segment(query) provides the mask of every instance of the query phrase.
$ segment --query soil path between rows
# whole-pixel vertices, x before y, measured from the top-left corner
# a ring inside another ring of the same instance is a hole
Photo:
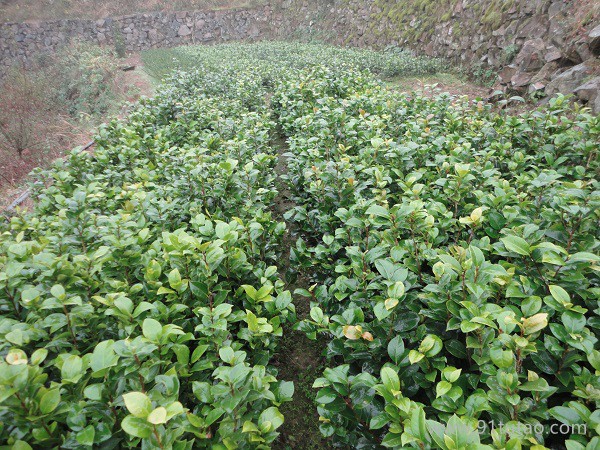
[[[279,430],[281,434],[273,448],[277,450],[299,449],[306,450],[325,450],[333,448],[330,442],[322,437],[319,430],[319,417],[314,399],[317,391],[312,388],[314,380],[320,376],[325,366],[325,360],[323,356],[324,342],[309,340],[304,333],[293,329],[293,324],[287,324],[284,328],[282,342],[273,362],[279,371],[278,379],[293,382],[295,389],[293,401],[281,405],[280,409],[286,420]],[[288,284],[287,288],[292,292],[298,320],[301,320],[309,316],[310,308],[309,300],[301,296],[293,295],[295,290],[299,288],[308,289],[309,285],[307,274],[297,271],[290,263],[290,251],[298,236],[298,231],[293,222],[287,222],[287,229],[282,243],[283,247],[279,267]],[[277,183],[278,194],[273,211],[274,218],[279,221],[285,221],[284,214],[296,206],[291,193],[282,177],[288,170],[287,158],[288,147],[285,138],[277,136],[272,145],[278,152],[278,160],[275,170],[278,176]]]

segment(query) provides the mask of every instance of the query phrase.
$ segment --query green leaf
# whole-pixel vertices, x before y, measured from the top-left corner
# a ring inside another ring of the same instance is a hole
[[[95,348],[90,359],[90,366],[92,371],[97,372],[117,365],[119,358],[116,354],[113,349],[114,341],[110,340],[108,341],[104,341],[99,343]]]
[[[382,382],[385,387],[392,392],[400,392],[400,382],[399,377],[397,372],[390,367],[387,366],[382,368],[380,373]]]
[[[389,218],[389,211],[385,208],[381,206],[377,205],[373,205],[369,207],[365,213],[367,215],[374,215],[378,217],[387,218]]]
[[[61,375],[63,382],[77,383],[83,375],[83,360],[79,356],[75,355],[70,355],[63,363],[61,370]]]
[[[410,350],[409,355],[409,362],[412,364],[414,364],[422,360],[425,356],[425,355],[415,350]]]
[[[218,407],[209,412],[206,416],[205,421],[206,421],[206,425],[209,426],[211,425],[223,415],[225,411]]]
[[[411,415],[410,427],[412,435],[424,443],[427,443],[429,439],[429,434],[427,430],[426,418],[424,410],[420,407],[414,409]]]
[[[389,420],[387,414],[383,413],[376,416],[372,417],[370,421],[369,428],[373,430],[381,429],[389,423]]]
[[[317,307],[313,307],[310,311],[310,315],[313,320],[318,323],[322,323],[324,316],[324,314],[321,308]]]
[[[551,294],[554,299],[563,305],[566,305],[571,303],[571,301],[569,295],[566,290],[561,287],[557,285],[551,285],[549,286],[550,292]]]
[[[509,350],[503,350],[499,347],[491,347],[490,350],[490,357],[495,365],[500,368],[508,368],[513,365],[514,357],[513,352]]]
[[[582,314],[572,311],[565,311],[561,316],[562,322],[565,328],[569,333],[574,334],[580,334],[584,330],[586,323],[586,317]]]
[[[40,293],[37,289],[33,288],[28,288],[30,289],[26,289],[21,292],[21,301],[25,303],[26,305],[30,303],[34,300],[40,297]]]
[[[95,433],[95,429],[93,425],[90,425],[85,428],[77,433],[76,438],[77,442],[83,445],[90,446],[94,445]]]
[[[567,450],[586,450],[586,447],[582,444],[576,441],[572,440],[568,440],[564,442]]]
[[[128,415],[122,420],[121,425],[122,429],[128,434],[136,437],[144,439],[148,438],[152,435],[153,431],[152,425],[148,423],[145,419],[136,417],[132,415]]]
[[[418,350],[426,356],[430,358],[437,355],[443,349],[443,344],[441,340],[438,336],[430,334],[425,337],[421,343]]]
[[[234,363],[235,355],[234,350],[230,347],[222,347],[219,351],[219,357],[225,362],[229,364],[233,364]]]
[[[159,343],[162,335],[162,326],[159,322],[154,319],[146,318],[143,323],[142,326],[143,335],[150,341],[155,343]]]
[[[56,388],[47,391],[40,399],[40,409],[41,413],[45,415],[50,413],[56,409],[60,403],[61,399],[60,389]]]
[[[440,397],[444,395],[452,389],[452,384],[446,381],[442,381],[437,384],[436,389],[436,398]]]
[[[531,316],[535,314],[540,310],[542,305],[542,301],[540,297],[536,296],[532,296],[524,300],[521,304],[521,310],[524,316]]]
[[[40,348],[33,352],[31,356],[31,361],[30,361],[32,365],[40,365],[46,358],[48,354],[48,350],[44,349],[45,348]]]
[[[147,395],[141,392],[131,392],[129,393],[123,394],[123,398],[125,405],[131,414],[136,417],[145,419],[149,415],[152,410],[152,405],[151,401]]]
[[[387,347],[388,353],[390,357],[395,364],[399,364],[402,359],[405,350],[404,343],[400,336],[396,336],[389,342]]]
[[[278,428],[284,423],[284,417],[276,407],[270,407],[265,410],[260,414],[258,422],[259,426],[261,426],[266,422],[270,422],[271,426],[270,431],[276,430]]]
[[[176,267],[168,274],[168,278],[169,284],[173,289],[178,289],[181,285],[182,281],[181,276],[179,271]]]
[[[247,296],[252,300],[257,300],[257,291],[253,286],[247,285],[242,285],[241,287],[243,288]]]
[[[66,293],[64,287],[61,285],[55,285],[51,288],[50,292],[53,296],[59,300],[64,300],[66,297]]]
[[[444,425],[438,422],[431,420],[426,421],[428,431],[439,449],[445,450],[449,450],[445,442],[445,429]],[[452,450],[456,450],[455,446]]]
[[[579,424],[582,423],[581,417],[579,415],[576,411],[570,408],[562,406],[557,406],[547,410],[550,415],[564,424],[569,425]]]
[[[500,239],[503,243],[507,250],[522,255],[527,256],[531,255],[530,246],[524,239],[517,236],[507,236]]]
[[[396,433],[390,432],[385,435],[385,436],[381,443],[382,447],[393,448],[401,448],[402,446],[402,435]]]

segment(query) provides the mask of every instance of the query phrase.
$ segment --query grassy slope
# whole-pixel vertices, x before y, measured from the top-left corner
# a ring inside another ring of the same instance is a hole
[[[41,20],[67,18],[86,18],[93,19],[137,13],[156,11],[198,10],[203,9],[227,9],[231,8],[253,6],[266,3],[266,0],[0,0],[0,22],[18,22],[30,20]]]

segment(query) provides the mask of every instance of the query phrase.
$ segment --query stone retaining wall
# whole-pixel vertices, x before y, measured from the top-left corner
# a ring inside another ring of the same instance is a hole
[[[75,20],[71,19],[37,22],[13,23],[0,24],[0,73],[4,73],[12,64],[26,64],[35,56],[45,52],[52,52],[74,41],[81,41],[114,46],[120,41],[128,52],[160,47],[171,47],[181,45],[215,43],[236,40],[250,41],[268,37],[276,37],[282,35],[291,26],[282,13],[269,6],[256,8],[207,11],[138,14],[97,20]]]
[[[97,20],[62,20],[13,24],[0,24],[0,76],[14,63],[28,62],[37,54],[54,51],[72,41],[84,41],[114,46],[119,39],[128,51],[137,51],[149,48],[239,40],[250,41],[269,38],[317,38],[345,45],[380,48],[393,44],[412,48],[416,51],[499,72],[499,84],[516,92],[574,93],[600,110],[600,62],[600,25],[597,17],[587,17],[584,28],[581,23],[593,0],[430,0],[433,12],[416,8],[414,0],[275,0],[268,5],[256,8],[208,11],[141,14]],[[413,6],[407,15],[402,9],[407,6]]]

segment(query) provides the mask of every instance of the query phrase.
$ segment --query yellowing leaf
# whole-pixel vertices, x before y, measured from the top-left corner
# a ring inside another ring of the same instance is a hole
[[[167,421],[167,410],[163,407],[157,407],[150,413],[146,419],[148,422],[156,425],[166,423]]]
[[[389,299],[385,300],[385,306],[386,310],[390,310],[394,308],[394,307],[398,305],[399,301],[397,298],[387,298]]]
[[[362,334],[362,338],[365,340],[369,341],[373,341],[374,337],[373,336],[370,332],[365,332]]]
[[[359,326],[347,325],[343,327],[343,332],[345,337],[351,340],[356,340],[361,338],[362,336],[362,327]]]
[[[545,328],[548,324],[547,318],[549,314],[545,313],[539,313],[527,319],[523,319],[523,329],[525,334],[532,334]]]
[[[482,208],[481,207],[479,207],[475,209],[471,212],[470,218],[474,223],[480,222],[478,221],[481,219],[483,212]]]

